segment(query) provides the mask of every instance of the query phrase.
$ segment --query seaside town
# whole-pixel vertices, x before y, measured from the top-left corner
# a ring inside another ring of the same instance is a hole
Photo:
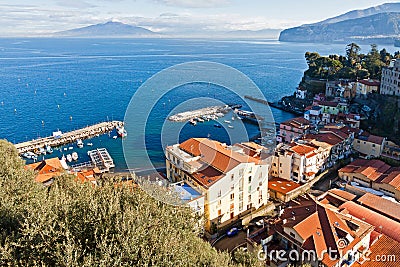
[[[261,261],[267,266],[285,266],[289,264],[309,264],[313,266],[352,266],[375,267],[379,261],[385,262],[385,266],[398,266],[400,255],[400,150],[398,139],[372,134],[363,123],[377,114],[379,104],[376,99],[395,98],[399,106],[400,59],[392,59],[388,66],[382,68],[381,79],[358,79],[316,80],[325,90],[314,95],[301,85],[293,95],[271,105],[299,116],[277,124],[276,147],[272,153],[257,140],[229,145],[207,138],[191,138],[181,143],[168,146],[165,151],[165,171],[147,174],[147,182],[162,186],[179,198],[181,203],[190,207],[199,220],[198,225],[202,237],[218,250],[232,252],[239,250],[246,252],[259,250],[267,255]],[[68,172],[76,176],[76,182],[89,183],[98,188],[106,177],[113,177],[116,184],[135,188],[143,183],[143,178],[134,173],[111,174],[113,163],[108,151],[104,148],[89,151],[91,162],[69,166],[71,159],[54,157],[26,165],[26,169],[35,170],[37,182],[50,186],[56,177]],[[128,135],[121,122],[113,121],[92,126],[69,133],[55,132],[53,136],[16,145],[21,157],[31,158],[42,150],[50,154],[53,147],[68,143],[82,146],[82,140],[117,129],[118,136],[124,138]],[[232,120],[258,119],[256,115],[237,106],[213,107],[177,114],[170,117],[170,121],[186,121],[194,126],[206,120],[214,120],[232,110],[235,116],[224,121],[229,127]],[[306,253],[308,257],[293,257]]]

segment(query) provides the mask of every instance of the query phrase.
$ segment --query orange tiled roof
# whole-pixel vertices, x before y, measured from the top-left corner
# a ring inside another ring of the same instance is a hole
[[[352,266],[357,267],[398,267],[400,264],[400,257],[399,259],[400,251],[400,243],[397,241],[391,238],[386,235],[381,235],[377,241],[371,245],[369,249],[370,253],[368,256],[368,258],[364,257],[359,261],[352,264]],[[377,261],[378,257],[382,257],[384,254],[386,258],[390,255],[395,255],[396,257],[394,261],[393,260]]]
[[[382,161],[378,160],[375,160],[357,159],[346,166],[340,169],[339,168],[339,172],[350,173],[358,173],[362,174],[372,181],[379,181],[379,180],[384,178],[386,173],[391,167],[387,164]]]
[[[335,189],[331,189],[327,192],[333,194],[349,201],[354,200],[357,196],[353,194],[346,191],[334,188]]]
[[[388,184],[392,186],[398,190],[400,190],[400,172],[399,168],[392,168],[388,171],[388,175],[380,182],[383,183]]]
[[[377,212],[400,222],[400,204],[391,201],[378,196],[374,195],[370,193],[367,193],[357,200],[357,202],[363,206],[367,207]]]
[[[210,165],[214,168],[223,173],[229,172],[231,170],[235,167],[242,163],[253,162],[257,164],[260,162],[257,159],[249,156],[242,155],[238,153],[228,149],[224,145],[217,141],[215,141],[205,138],[192,138],[179,145],[180,149],[196,157],[199,156],[202,158],[200,160]]]
[[[287,180],[280,178],[273,178],[268,181],[268,189],[284,194],[286,194],[294,190],[299,187],[300,187],[300,185],[292,181]]]
[[[357,232],[352,230],[348,225],[350,218],[326,207],[322,204],[314,200],[309,195],[303,200],[298,200],[298,205],[286,208],[282,216],[281,217],[283,225],[281,226],[291,228],[296,231],[299,236],[304,240],[302,247],[306,249],[316,250],[317,255],[322,256],[324,251],[326,251],[330,248],[343,253],[352,248],[357,243],[361,241],[360,236],[369,233],[373,231],[373,227],[367,223],[357,220],[352,219],[352,222],[361,226]],[[340,239],[350,235],[352,237],[353,241],[343,248],[338,245]],[[323,263],[328,263],[328,258],[323,258]]]
[[[296,152],[296,153],[301,155],[305,155],[311,152],[316,150],[315,148],[310,146],[299,144],[294,146],[290,149],[295,152]]]
[[[57,176],[60,176],[64,171],[64,169],[61,164],[60,160],[56,157],[56,158],[47,159],[40,162],[35,163],[31,164],[25,166],[26,169],[30,169],[36,171],[37,173],[37,177],[36,175],[35,181],[43,183],[48,181]]]
[[[397,233],[400,233],[400,223],[393,220],[387,217],[355,203],[351,201],[347,201],[339,207],[343,213],[347,212],[353,216],[362,220],[370,224],[375,226],[377,231],[379,231],[392,238],[399,242],[400,242],[400,235]]]

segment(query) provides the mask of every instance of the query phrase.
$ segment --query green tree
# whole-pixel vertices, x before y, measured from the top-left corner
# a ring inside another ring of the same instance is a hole
[[[352,43],[346,46],[347,64],[348,67],[353,67],[358,63],[360,62],[360,57],[359,53],[361,49],[356,43]]]
[[[198,237],[197,219],[189,208],[171,206],[154,199],[140,189],[117,187],[113,184],[105,184],[100,188],[94,188],[88,183],[83,184],[74,182],[74,177],[67,175],[57,177],[49,190],[42,185],[34,182],[34,173],[23,169],[24,162],[18,157],[15,147],[8,142],[0,141],[0,215],[0,261],[2,266],[230,266],[234,265],[228,253],[219,253],[206,242]]]

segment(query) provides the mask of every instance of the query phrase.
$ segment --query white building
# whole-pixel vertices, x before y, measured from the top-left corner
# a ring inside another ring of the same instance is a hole
[[[166,156],[167,178],[172,182],[178,182],[182,181],[195,188],[204,195],[204,207],[205,229],[211,232],[232,222],[239,219],[240,215],[262,208],[268,201],[268,177],[269,169],[268,158],[264,158],[264,154],[265,148],[254,143],[244,143],[231,146],[205,138],[192,138],[182,143],[167,147],[166,152]]]
[[[386,67],[382,68],[382,74],[380,90],[380,94],[389,95],[393,95],[400,96],[400,59],[397,59],[392,61],[389,67]]]

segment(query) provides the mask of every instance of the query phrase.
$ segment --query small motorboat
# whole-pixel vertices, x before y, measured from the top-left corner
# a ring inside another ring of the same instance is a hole
[[[72,158],[71,154],[67,154],[66,158],[68,162],[72,162]]]
[[[87,143],[87,146],[93,146],[93,143]]]
[[[113,136],[113,139],[117,139],[119,137],[117,136]]]
[[[235,128],[231,125],[228,125],[228,128]]]
[[[77,147],[79,148],[83,148],[84,145],[81,139],[77,139],[76,142]]]
[[[199,117],[198,119],[197,117],[197,121],[200,122],[204,122],[204,119],[203,119]]]
[[[66,151],[69,149],[66,147],[63,148],[65,152]]]
[[[51,146],[47,145],[46,146],[46,152],[50,154],[53,153],[53,150]]]
[[[67,149],[72,150],[73,150],[73,147],[70,147]]]
[[[39,148],[39,153],[45,155],[47,154],[45,149],[42,147]]]
[[[194,126],[198,123],[193,119],[192,118],[189,122]]]
[[[214,127],[219,128],[223,127],[219,124],[214,124]]]
[[[77,161],[78,159],[78,153],[77,152],[73,152],[71,155],[72,160]]]
[[[224,122],[230,124],[231,122],[232,121],[226,120],[224,120]]]

